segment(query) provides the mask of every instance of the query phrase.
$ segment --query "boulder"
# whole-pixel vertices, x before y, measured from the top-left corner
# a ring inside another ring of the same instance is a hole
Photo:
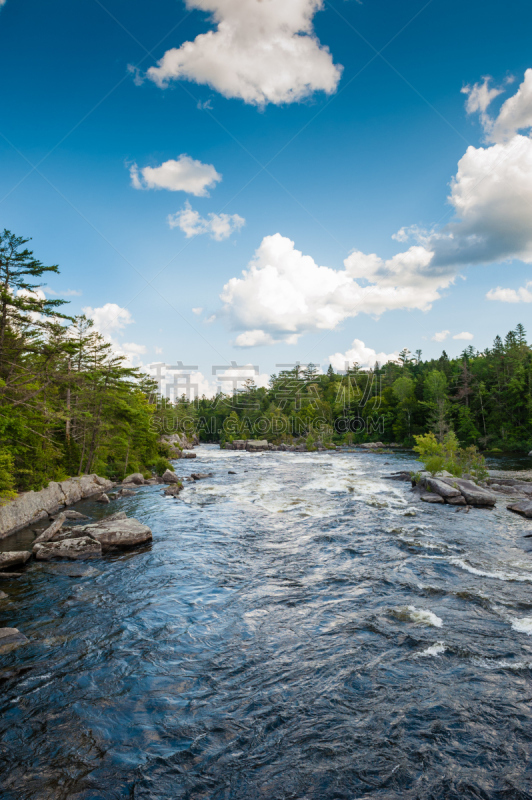
[[[9,628],[0,628],[0,652],[3,653],[15,648],[28,642],[28,640],[17,628]]]
[[[140,485],[144,485],[145,479],[141,473],[133,473],[125,478],[122,482],[125,485],[129,484]]]
[[[464,497],[469,505],[485,507],[493,507],[496,503],[496,497],[489,492],[479,487],[471,481],[458,478],[448,479],[447,477],[443,482],[456,486]]]
[[[423,502],[434,504],[444,504],[444,499],[440,495],[433,492],[428,493],[423,493],[420,497]]]
[[[8,597],[7,593],[0,591],[0,600],[7,599]]]
[[[233,475],[238,474],[234,471],[230,470],[229,469],[228,474]]]
[[[269,449],[269,444],[267,440],[248,440],[246,443],[246,447],[245,449],[249,452],[255,452],[267,450]]]
[[[107,523],[113,521],[119,520],[123,520],[127,519],[127,514],[123,511],[119,511],[121,512],[116,512],[106,517],[101,521]]]
[[[180,481],[179,477],[173,472],[171,470],[167,469],[162,476],[162,479],[164,483],[179,483]]]
[[[132,518],[133,519],[122,520],[104,521],[84,528],[84,532],[104,549],[132,547],[152,540],[152,533],[149,527]]]
[[[181,457],[187,459],[195,459],[197,456],[198,455],[194,452],[183,452]]]
[[[103,504],[107,504],[110,503],[110,499],[108,495],[106,493],[102,493],[102,494],[95,498],[95,501]]]
[[[195,481],[213,476],[213,473],[192,473],[190,477]]]
[[[445,502],[452,505],[463,506],[467,505],[466,498],[460,494],[456,496],[446,497]]]
[[[507,506],[507,509],[527,518],[532,518],[532,500],[523,500],[516,503],[511,504]]]
[[[56,518],[54,522],[35,539],[33,545],[35,545],[49,541],[53,539],[54,535],[58,533],[62,526],[66,518],[64,512]]]
[[[182,485],[178,484],[170,484],[164,491],[164,495],[166,496],[170,496],[177,497],[178,495],[182,490]]]
[[[138,493],[132,489],[122,488],[119,493],[119,495],[123,497],[130,496],[134,496]]]
[[[36,545],[34,550],[37,560],[50,560],[56,558],[74,559],[98,556],[101,556],[102,550],[102,544],[91,537],[82,535],[77,538],[71,538],[58,542],[48,542]]]
[[[438,494],[445,499],[455,497],[461,496],[461,491],[458,489],[438,479],[429,477],[429,478],[421,478],[421,484]]]
[[[399,481],[406,481],[410,482],[412,479],[410,472],[403,471],[401,472],[394,473],[391,475],[383,476],[385,479]]]
[[[4,552],[0,553],[0,570],[8,568],[17,565],[25,564],[27,560],[31,557],[31,553],[28,551],[12,551],[10,552]]]
[[[63,513],[65,518],[68,520],[79,520],[90,519],[87,515],[81,513],[73,510],[65,510]]]

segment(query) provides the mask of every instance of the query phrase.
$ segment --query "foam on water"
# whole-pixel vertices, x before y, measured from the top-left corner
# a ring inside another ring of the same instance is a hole
[[[443,654],[447,649],[443,642],[438,642],[426,648],[427,649],[416,655],[416,658],[427,657],[434,657]]]
[[[395,610],[394,615],[399,619],[425,625],[436,627],[442,627],[443,623],[442,619],[440,618],[430,610],[419,609],[412,605],[410,605],[405,607]]]
[[[520,633],[524,633],[528,635],[532,635],[532,617],[525,617],[523,618],[515,618],[511,619],[512,628]]]

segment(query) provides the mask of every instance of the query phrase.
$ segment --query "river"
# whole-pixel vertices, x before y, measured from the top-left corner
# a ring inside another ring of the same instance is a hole
[[[86,500],[75,507],[97,517],[121,509],[153,528],[153,545],[83,564],[31,564],[20,579],[0,582],[9,599],[0,601],[1,625],[18,627],[30,643],[0,658],[0,783],[2,800],[387,800],[522,799],[532,797],[532,591],[531,522],[509,513],[500,499],[496,510],[463,510],[415,503],[407,485],[382,479],[398,468],[419,468],[410,456],[356,453],[251,454],[201,446],[196,460],[176,462],[177,474],[213,471],[213,478],[187,484],[178,500],[163,498],[160,487],[146,487],[106,508]],[[29,543],[26,533],[1,543],[4,550]]]

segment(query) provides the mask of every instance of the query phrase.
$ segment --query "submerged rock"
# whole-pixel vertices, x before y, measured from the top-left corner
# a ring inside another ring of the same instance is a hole
[[[13,551],[11,552],[6,552],[0,553],[0,570],[8,568],[12,566],[25,564],[27,560],[31,557],[31,552],[27,551]]]
[[[195,481],[213,476],[213,475],[212,471],[211,473],[192,473],[190,477]]]
[[[49,560],[57,558],[75,559],[89,557],[101,556],[102,551],[102,547],[100,543],[94,539],[88,536],[81,536],[78,538],[71,538],[58,542],[48,542],[36,545],[34,551],[37,560]]]
[[[5,652],[27,643],[29,641],[17,628],[9,628],[0,628],[0,652]]]

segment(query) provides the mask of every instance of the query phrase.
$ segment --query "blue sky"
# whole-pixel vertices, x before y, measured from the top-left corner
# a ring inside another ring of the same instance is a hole
[[[46,263],[58,263],[62,272],[49,286],[59,294],[69,289],[72,313],[92,308],[102,331],[144,365],[156,360],[196,364],[211,382],[211,364],[258,364],[263,375],[275,371],[275,364],[313,361],[326,366],[333,355],[390,354],[406,347],[432,357],[444,347],[454,356],[470,343],[480,350],[528,316],[531,227],[532,161],[528,148],[532,103],[525,72],[530,66],[531,5],[525,1],[493,2],[354,0],[237,0],[77,1],[6,0],[0,9],[0,56],[4,78],[0,137],[2,226],[32,238],[36,255]],[[141,170],[167,165],[153,180],[166,180],[169,162],[178,162],[175,189],[150,188]],[[178,182],[184,154],[189,157],[197,184]],[[451,181],[470,146],[453,205],[448,202]],[[201,177],[206,166],[222,177],[201,190]],[[168,58],[156,67],[170,49],[178,47],[179,75]],[[261,247],[254,276],[241,275]],[[133,187],[129,169],[136,163],[142,189]],[[391,236],[415,224],[409,240]],[[291,53],[275,52],[279,37]],[[181,216],[188,204],[197,217]],[[510,210],[500,227],[501,208]],[[219,39],[200,38],[211,30]],[[465,331],[474,338],[452,339]],[[377,253],[379,264],[366,260]]]

